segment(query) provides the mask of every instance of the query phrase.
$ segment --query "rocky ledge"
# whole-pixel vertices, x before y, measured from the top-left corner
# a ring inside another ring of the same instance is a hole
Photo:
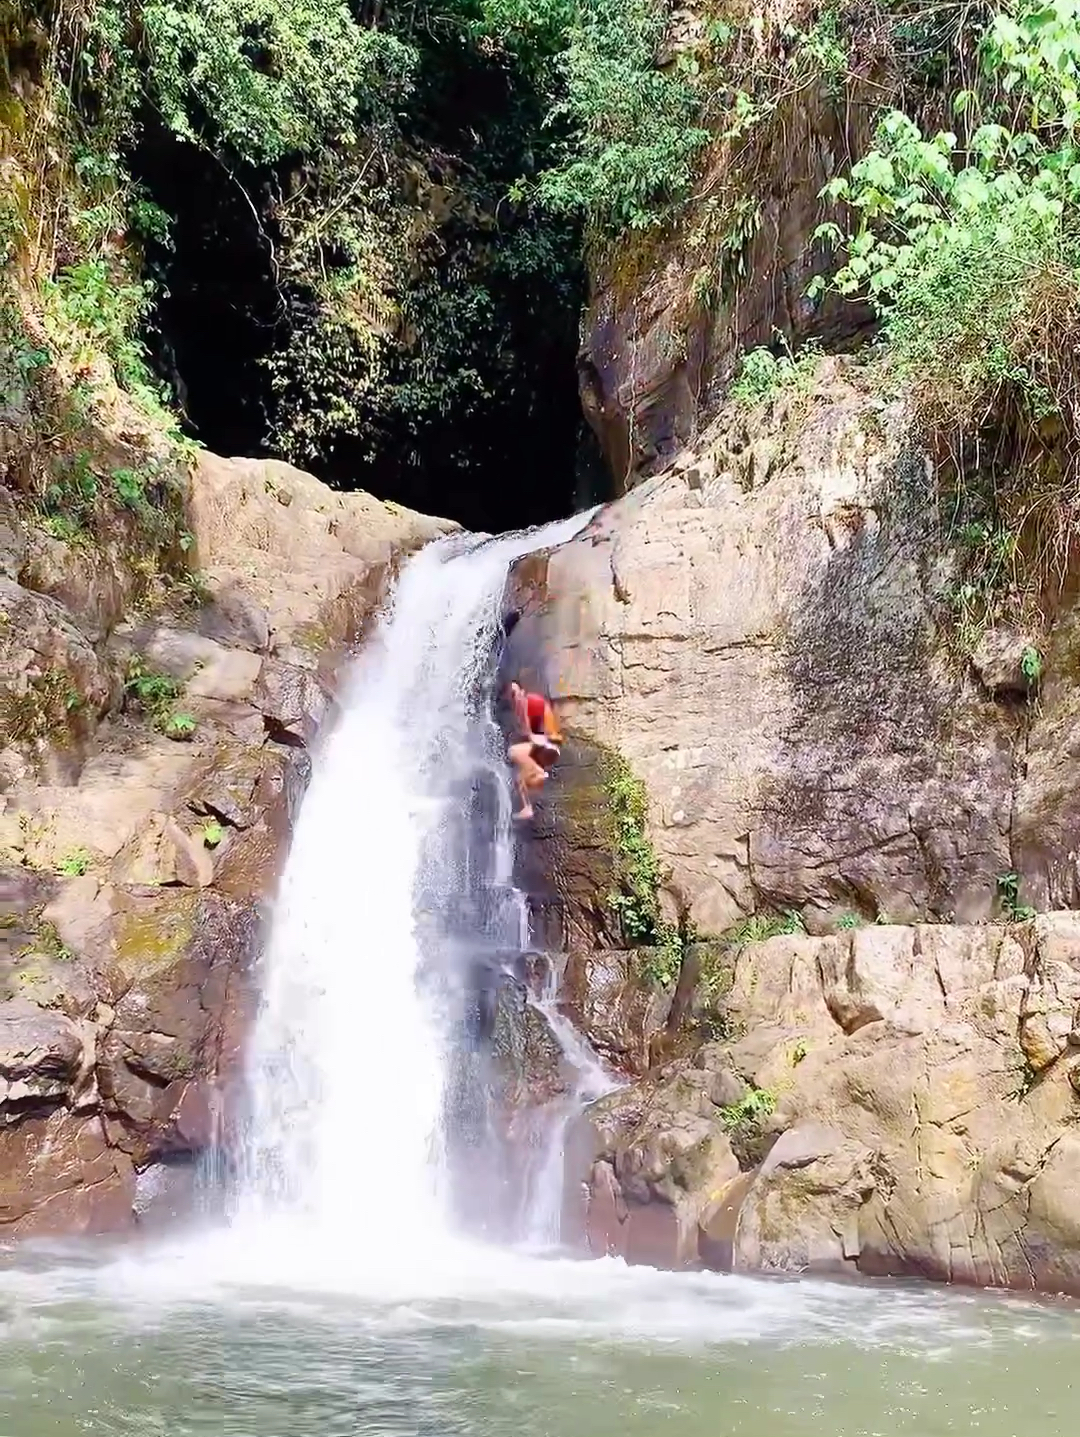
[[[259,951],[261,902],[271,893],[309,768],[308,747],[333,712],[335,672],[377,605],[398,557],[453,527],[358,493],[344,496],[285,464],[200,456],[187,497],[191,580],[160,604],[146,603],[139,556],[51,537],[9,490],[0,491],[0,1231],[17,1234],[121,1229],[182,1202],[192,1180],[192,1160],[221,1137],[251,1001],[250,968]]]
[[[742,1271],[915,1275],[936,1280],[1080,1294],[1080,1095],[1080,914],[1065,911],[1006,926],[870,926],[830,936],[783,935],[743,947],[727,969],[714,969],[713,1015],[718,1034],[692,1056],[673,1061],[595,1105],[589,1113],[588,1240],[594,1252],[620,1254],[632,1261]]]

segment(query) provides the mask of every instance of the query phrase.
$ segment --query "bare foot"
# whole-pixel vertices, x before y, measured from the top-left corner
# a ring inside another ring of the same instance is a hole
[[[526,821],[533,818],[534,814],[534,810],[531,806],[523,809],[514,815],[515,820],[522,821]]]

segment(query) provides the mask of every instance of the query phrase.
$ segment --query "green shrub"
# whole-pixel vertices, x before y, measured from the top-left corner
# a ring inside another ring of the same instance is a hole
[[[166,674],[146,668],[142,660],[136,656],[130,660],[125,679],[125,690],[128,696],[146,715],[153,726],[173,740],[187,740],[194,734],[197,724],[193,716],[185,712],[174,710],[173,705],[182,687],[179,682]]]
[[[778,1097],[772,1090],[755,1088],[751,1086],[743,1097],[737,1103],[726,1106],[720,1110],[721,1120],[728,1131],[749,1127],[758,1127],[775,1112]]]
[[[548,123],[564,125],[568,135],[558,162],[541,173],[535,190],[541,203],[557,213],[582,213],[596,229],[608,233],[648,227],[664,216],[672,202],[687,194],[698,155],[710,134],[696,122],[700,106],[691,63],[677,58],[673,70],[660,70],[655,62],[668,17],[656,0],[581,0],[576,18],[566,31],[566,46],[557,62],[565,92],[552,108]]]
[[[168,715],[164,720],[161,726],[167,737],[176,740],[187,740],[195,733],[197,726],[197,721],[192,715],[185,712],[176,711]]]
[[[345,0],[135,0],[98,0],[91,23],[92,79],[131,125],[137,120],[139,99],[145,95],[164,124],[183,141],[211,145],[248,164],[265,164],[333,139],[352,140],[361,97],[381,77],[407,78],[414,52],[391,34],[361,25]]]
[[[949,464],[969,486],[979,468],[989,473],[989,522],[1004,524],[1048,576],[1068,550],[1080,488],[1076,459],[1080,438],[1080,169],[1074,135],[1080,111],[1080,34],[1070,0],[1016,0],[991,17],[977,42],[973,87],[953,94],[956,131],[926,132],[897,109],[882,116],[873,149],[822,192],[845,205],[854,222],[845,228],[831,222],[819,228],[819,237],[841,245],[845,256],[832,282],[846,296],[869,296],[881,316],[892,366],[909,388],[929,431],[942,439]]]
[[[739,403],[751,406],[785,391],[805,389],[812,381],[819,356],[815,347],[808,346],[796,357],[785,344],[784,352],[777,356],[770,349],[762,347],[748,351],[742,358],[739,370],[731,386],[730,395]]]
[[[786,910],[780,913],[755,913],[729,931],[728,940],[733,946],[744,946],[751,943],[762,942],[776,936],[805,934],[806,930],[800,914],[793,910]]]
[[[76,542],[88,536],[94,527],[99,496],[99,478],[89,451],[81,451],[58,459],[52,467],[49,480],[41,498],[43,526],[56,537],[69,542]]]
[[[686,939],[677,926],[663,919],[660,906],[660,889],[663,877],[661,864],[647,833],[648,795],[644,783],[636,777],[622,756],[608,750],[603,756],[602,768],[615,886],[608,896],[609,907],[616,916],[625,939],[632,945],[650,950],[642,975],[663,985],[677,979]]]
[[[1025,922],[1035,917],[1036,911],[1032,906],[1022,901],[1020,894],[1020,878],[1016,872],[1011,871],[999,875],[996,885],[999,899],[1005,915],[1010,921]]]

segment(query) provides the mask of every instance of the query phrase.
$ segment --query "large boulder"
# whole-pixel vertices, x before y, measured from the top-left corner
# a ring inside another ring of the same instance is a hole
[[[1073,913],[1058,913],[1025,925],[872,927],[833,937],[782,936],[743,948],[723,1007],[730,1038],[712,1043],[594,1106],[589,1233],[596,1250],[632,1252],[626,1240],[611,1242],[612,1212],[618,1231],[668,1234],[650,1256],[671,1265],[698,1263],[746,1271],[854,1271],[1080,1293],[1080,1225],[1067,1194],[1076,1174],[1078,1146],[1071,1133],[1080,1116],[1080,1034],[1077,1029],[1080,929]],[[731,1151],[739,1171],[725,1173],[715,1154]],[[686,1153],[710,1155],[687,1164]]]
[[[588,1121],[594,1136],[586,1222],[587,1241],[594,1252],[657,1266],[697,1265],[699,1256],[698,1225],[706,1209],[740,1172],[728,1133],[718,1119],[711,1074],[699,1069],[678,1067],[657,1083],[646,1081],[604,1097],[589,1110]]]
[[[196,561],[213,597],[200,620],[201,631],[229,645],[314,660],[358,638],[398,558],[458,526],[377,499],[362,491],[339,493],[295,467],[276,460],[226,459],[203,452],[192,478],[191,521]]]
[[[646,1072],[651,1066],[655,1041],[665,1030],[673,995],[647,973],[649,950],[576,949],[569,954],[562,980],[560,1006],[579,1031],[584,1034],[600,1057],[617,1071],[635,1074]]]
[[[0,1004],[0,1125],[7,1126],[34,1112],[48,1111],[62,1102],[74,1100],[80,1086],[93,1067],[92,1037],[85,1028],[62,1013],[44,1010],[25,998],[12,998]]]

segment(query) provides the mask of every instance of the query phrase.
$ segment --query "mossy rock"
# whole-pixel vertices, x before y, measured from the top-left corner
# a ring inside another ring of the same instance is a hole
[[[292,632],[291,641],[293,645],[318,657],[342,641],[325,623],[313,620],[301,624]]]
[[[135,900],[136,905],[116,917],[113,933],[113,944],[117,964],[124,976],[132,981],[145,979],[167,969],[185,957],[198,929],[200,898],[196,892],[185,891],[161,895],[153,900]]]
[[[71,962],[70,958],[53,958],[41,953],[32,953],[21,959],[7,977],[4,986],[8,996],[28,999],[43,1008],[60,1010],[73,1018],[81,1018],[92,1012],[97,1001],[97,995],[85,971]]]
[[[47,669],[42,674],[33,676],[22,690],[10,690],[0,697],[0,728],[14,744],[31,744],[40,740],[48,741],[57,747],[66,747],[72,740],[73,719],[78,715],[83,699],[71,678],[55,669]]]

